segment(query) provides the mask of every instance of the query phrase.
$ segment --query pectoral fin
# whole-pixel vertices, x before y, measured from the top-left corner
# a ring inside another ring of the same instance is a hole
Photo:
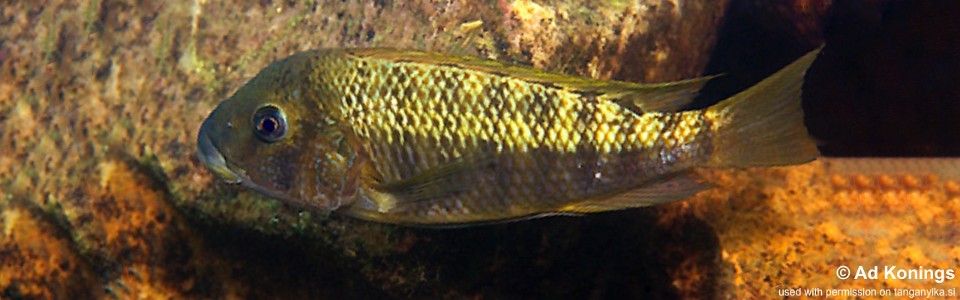
[[[382,213],[394,208],[406,204],[455,196],[467,190],[472,182],[470,176],[475,175],[480,169],[493,167],[493,157],[461,157],[455,161],[429,169],[413,176],[394,182],[384,183],[374,188],[375,192],[371,196],[372,200],[377,203]]]

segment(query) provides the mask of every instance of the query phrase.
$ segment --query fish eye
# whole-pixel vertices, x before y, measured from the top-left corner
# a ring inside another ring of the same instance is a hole
[[[269,143],[275,142],[284,137],[287,129],[286,119],[284,113],[278,108],[275,106],[269,105],[260,108],[255,112],[253,118],[254,126],[254,131],[257,137],[262,140]]]

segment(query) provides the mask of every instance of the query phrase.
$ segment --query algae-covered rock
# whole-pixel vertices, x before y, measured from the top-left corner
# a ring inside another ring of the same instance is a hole
[[[217,103],[272,61],[309,48],[379,46],[461,52],[588,77],[653,82],[700,76],[711,56],[728,1],[292,1],[178,1],[156,2],[96,0],[92,1],[16,1],[0,7],[0,211],[0,298],[31,298],[387,298],[705,298],[772,295],[778,282],[817,275],[807,282],[829,284],[830,259],[797,262],[802,255],[823,251],[823,245],[845,244],[873,246],[839,221],[779,222],[791,216],[815,216],[833,205],[818,194],[835,191],[804,186],[818,166],[705,174],[719,188],[689,201],[667,206],[573,218],[552,218],[480,227],[438,230],[374,224],[315,212],[300,211],[216,180],[197,162],[194,140],[201,121]],[[885,254],[938,265],[958,256],[954,246],[946,257],[900,240],[888,240],[900,252]],[[905,224],[933,224],[947,230],[938,220],[958,214],[956,205],[941,206],[942,198],[917,202],[916,207],[935,206]],[[770,240],[772,229],[791,232]],[[934,231],[924,241],[939,242]],[[953,183],[935,185],[950,192]],[[802,267],[785,272],[783,265]]]
[[[674,295],[692,293],[671,287],[668,278],[677,261],[716,259],[715,251],[690,256],[673,254],[667,262],[645,260],[660,248],[642,242],[666,234],[642,228],[654,225],[655,213],[645,211],[641,223],[622,226],[615,217],[594,220],[564,219],[457,230],[410,229],[362,222],[314,212],[299,211],[217,181],[197,163],[194,140],[198,125],[217,103],[271,61],[309,48],[378,46],[461,52],[585,76],[640,81],[664,81],[698,76],[706,63],[726,1],[550,2],[528,1],[183,1],[149,3],[103,0],[80,2],[14,2],[2,8],[0,43],[0,132],[0,184],[6,198],[2,216],[7,228],[2,243],[5,254],[0,290],[10,297],[211,297],[376,295],[444,297],[569,296],[608,293]],[[612,254],[638,263],[625,268],[636,275],[630,279],[605,275],[623,267],[613,260],[583,270],[582,261]],[[619,233],[598,238],[584,233],[605,228]],[[571,280],[589,280],[602,287],[570,286]],[[693,226],[704,232],[702,221],[687,225],[664,224],[660,227]],[[538,278],[539,289],[527,290],[528,278]],[[682,253],[694,252],[676,242],[668,242]],[[702,292],[715,284],[697,283]],[[640,287],[620,291],[628,283]]]

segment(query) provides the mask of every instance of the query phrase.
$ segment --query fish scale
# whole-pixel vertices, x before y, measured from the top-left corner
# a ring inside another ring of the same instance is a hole
[[[201,162],[222,177],[283,201],[313,209],[334,210],[359,218],[388,223],[431,225],[467,224],[547,215],[607,211],[683,200],[704,188],[689,170],[695,167],[741,167],[795,164],[815,159],[818,152],[803,126],[799,92],[803,73],[817,55],[815,50],[749,89],[704,110],[676,111],[689,102],[708,78],[658,84],[642,84],[579,78],[470,57],[385,49],[329,50],[307,51],[272,64],[221,105],[205,120],[197,139]],[[276,128],[289,131],[262,133],[263,128]],[[251,123],[268,119],[270,127]]]
[[[467,193],[438,202],[430,201],[405,209],[424,213],[420,217],[462,218],[467,215],[488,218],[476,212],[503,213],[498,206],[511,205],[520,207],[520,215],[547,208],[555,208],[569,198],[589,198],[604,195],[640,184],[654,174],[627,174],[624,169],[639,170],[638,161],[651,153],[683,151],[666,148],[658,133],[663,128],[649,125],[676,119],[689,119],[676,129],[675,136],[696,150],[698,131],[689,130],[690,125],[703,125],[703,114],[657,115],[641,118],[609,101],[492,74],[476,74],[450,67],[358,59],[352,64],[356,70],[343,73],[356,75],[347,78],[339,92],[356,101],[343,102],[345,112],[364,111],[348,120],[373,153],[371,159],[384,182],[403,180],[464,157],[469,159],[485,155],[497,155],[497,169],[487,170],[470,190],[486,191],[479,193]],[[554,153],[555,163],[526,159],[532,149]],[[480,143],[492,143],[496,153],[482,153]],[[412,159],[400,159],[401,155],[388,155],[393,151],[418,154]],[[581,165],[594,165],[599,157],[611,162],[585,169]],[[408,136],[413,139],[382,139],[381,136]],[[630,132],[651,132],[639,139]],[[657,172],[669,172],[670,165],[658,168]],[[597,175],[615,177],[598,182]],[[453,138],[452,144],[438,142],[448,137]],[[513,199],[510,203],[485,199]],[[579,170],[584,174],[570,175],[570,170]],[[399,120],[414,120],[413,124],[402,124]],[[672,164],[677,160],[660,160]],[[640,143],[627,144],[626,140]],[[471,138],[479,134],[481,139]]]

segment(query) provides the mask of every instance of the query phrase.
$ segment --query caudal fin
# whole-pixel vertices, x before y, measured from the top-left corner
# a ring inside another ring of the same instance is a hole
[[[707,109],[707,116],[715,119],[718,125],[714,141],[715,154],[710,161],[711,166],[731,167],[769,166],[798,164],[814,160],[819,154],[816,144],[809,136],[803,122],[803,114],[801,104],[801,89],[805,72],[822,48],[822,46],[805,55],[757,84]]]

